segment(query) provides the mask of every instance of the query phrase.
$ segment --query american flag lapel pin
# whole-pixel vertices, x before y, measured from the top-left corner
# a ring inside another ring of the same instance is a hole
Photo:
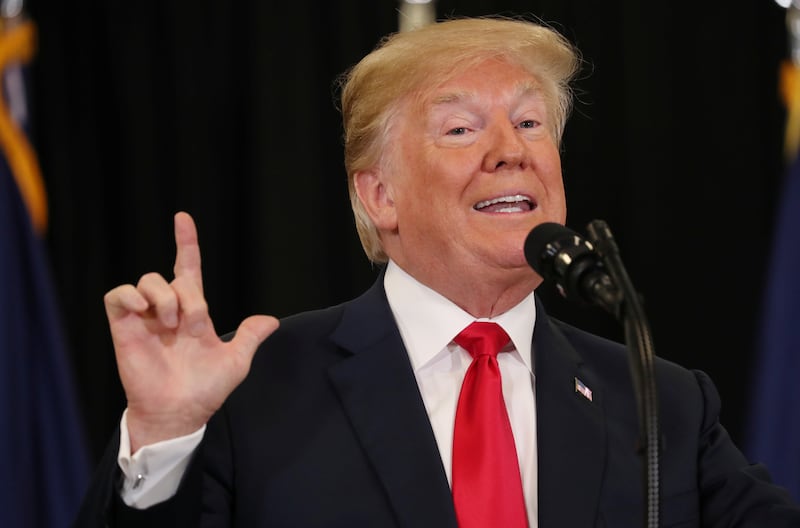
[[[593,398],[591,389],[586,386],[579,378],[575,377],[574,379],[575,383],[575,391],[583,396],[591,402]]]

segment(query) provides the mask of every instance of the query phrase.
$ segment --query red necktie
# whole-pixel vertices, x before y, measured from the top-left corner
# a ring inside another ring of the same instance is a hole
[[[510,423],[503,398],[500,372],[496,355],[511,339],[498,324],[487,322],[473,322],[453,340],[472,355],[473,360],[466,373],[460,393],[455,422],[452,465],[452,490],[459,528],[507,528],[528,527],[527,518],[518,460]]]

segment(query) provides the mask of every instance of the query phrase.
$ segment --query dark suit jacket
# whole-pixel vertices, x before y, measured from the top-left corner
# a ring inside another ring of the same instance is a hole
[[[120,474],[116,466],[118,434],[111,443],[87,495],[76,526],[329,527],[457,527],[451,497],[438,449],[408,358],[379,280],[365,295],[342,305],[287,318],[256,354],[250,374],[215,415],[174,499],[140,512],[124,506],[114,490]],[[643,464],[636,451],[638,420],[624,347],[549,318],[539,303],[533,341],[538,438],[539,528],[606,527],[644,527]],[[664,449],[661,460],[662,527],[800,527],[800,512],[783,491],[770,483],[763,468],[749,465],[718,422],[719,396],[707,376],[658,359],[657,370]],[[576,376],[594,392],[591,401],[575,390]]]

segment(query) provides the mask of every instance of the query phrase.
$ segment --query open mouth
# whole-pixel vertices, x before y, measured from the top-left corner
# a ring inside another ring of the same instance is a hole
[[[491,213],[509,213],[528,212],[536,208],[536,203],[531,197],[523,195],[512,195],[499,197],[479,202],[472,207],[477,211]]]

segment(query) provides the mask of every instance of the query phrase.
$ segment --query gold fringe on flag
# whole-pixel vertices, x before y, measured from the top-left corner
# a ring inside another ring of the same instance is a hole
[[[12,118],[5,97],[0,97],[0,146],[20,190],[23,200],[27,207],[35,230],[41,235],[46,231],[48,218],[47,199],[44,184],[36,155],[24,132]],[[34,55],[36,44],[36,29],[32,21],[25,21],[12,27],[5,25],[0,32],[0,76],[10,64],[29,62]]]
[[[781,66],[780,85],[781,95],[787,112],[784,141],[784,152],[787,162],[796,158],[800,149],[800,65],[796,64],[792,61],[785,61]]]

